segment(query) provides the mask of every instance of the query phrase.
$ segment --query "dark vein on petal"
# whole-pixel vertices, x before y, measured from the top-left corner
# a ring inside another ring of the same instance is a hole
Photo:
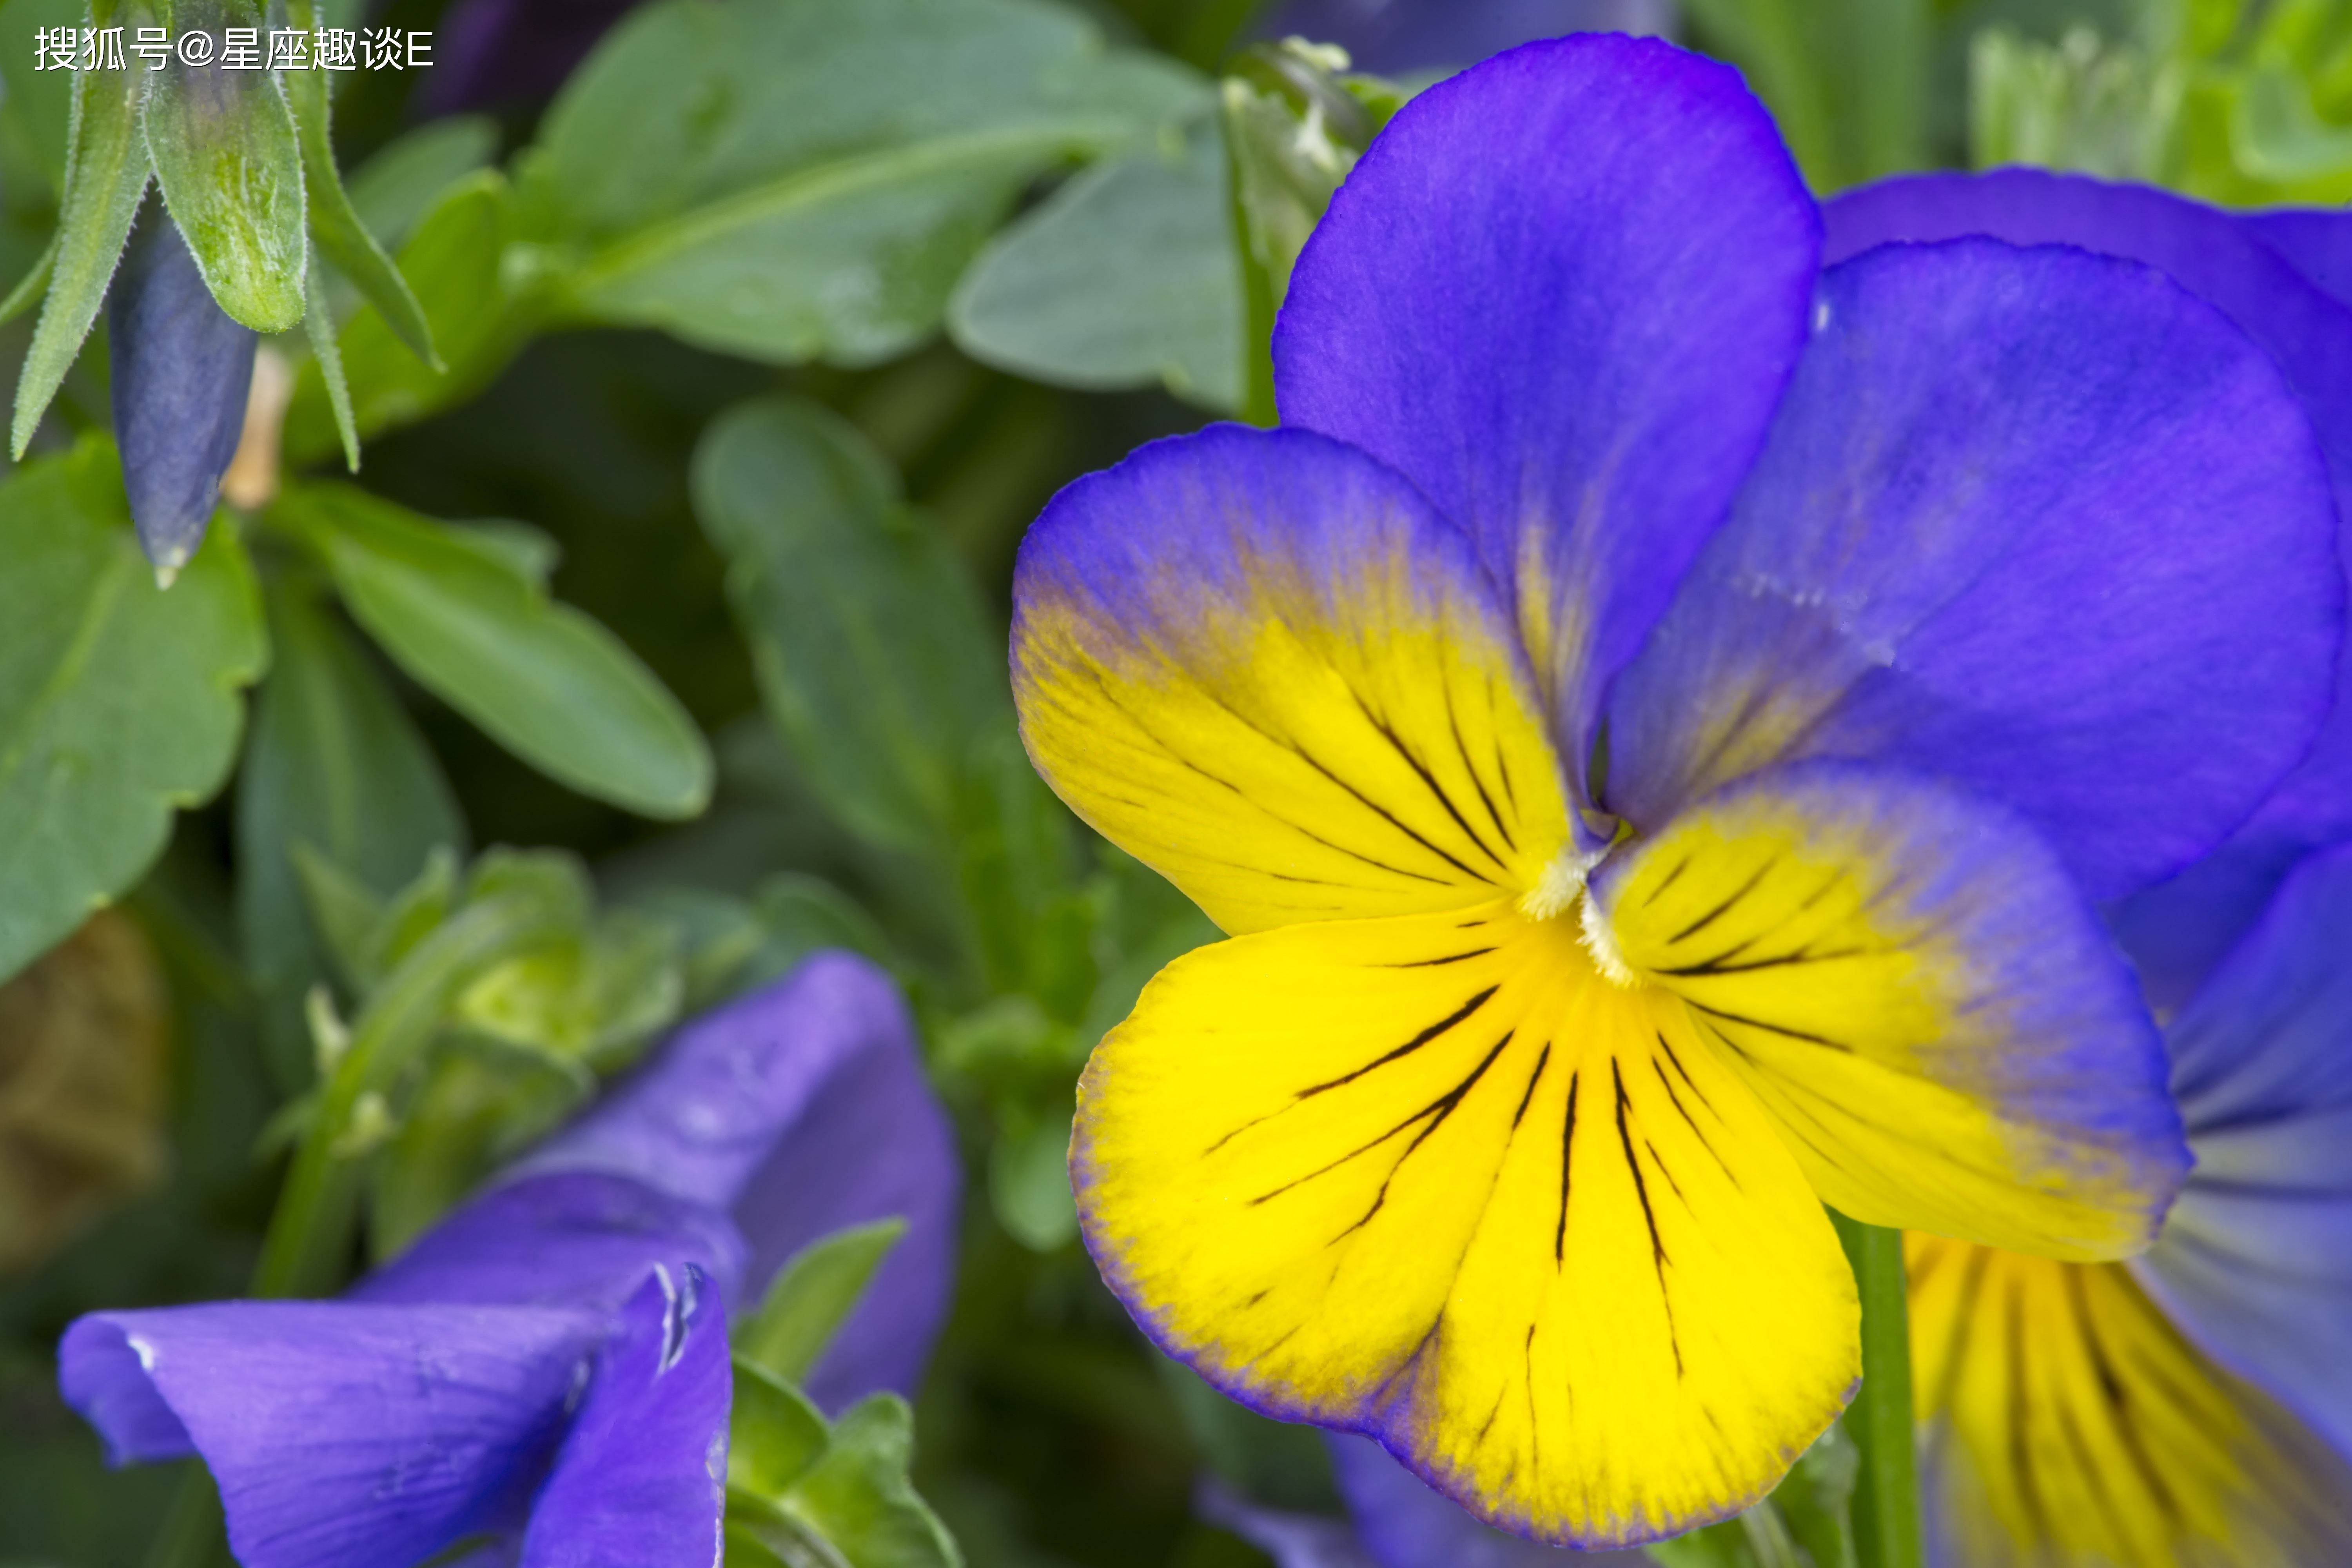
[[[1449,679],[1441,683],[1452,737],[1467,775],[1495,828],[1507,848],[1516,853],[1517,847],[1507,825],[1496,806],[1470,755],[1459,726],[1451,683]]]
[[[1668,946],[1678,943],[1706,929],[1746,899],[1779,864],[1779,857],[1768,861],[1741,887],[1720,904],[1667,940]]]
[[[1370,1223],[1383,1205],[1391,1184],[1404,1164],[1425,1141],[1435,1133],[1477,1084],[1494,1062],[1512,1040],[1515,1031],[1507,1031],[1472,1072],[1439,1102],[1443,1107],[1403,1151],[1383,1180],[1370,1206],[1360,1219],[1341,1233],[1338,1240]]]
[[[1548,1041],[1542,1050],[1512,1120],[1512,1128],[1515,1131],[1520,1123],[1547,1068],[1552,1044]]]
[[[1405,1043],[1368,1064],[1338,1078],[1298,1091],[1296,1099],[1301,1100],[1352,1081],[1379,1068],[1399,1059],[1415,1051],[1470,1017],[1496,994],[1499,985],[1490,985],[1474,995],[1453,1014],[1423,1029]]]
[[[1836,1050],[1845,1054],[1855,1054],[1853,1047],[1822,1036],[1792,1029],[1710,1007],[1685,997],[1685,1002],[1694,1009],[1721,1022],[1756,1028],[1768,1033]]]
[[[1665,1269],[1671,1260],[1664,1249],[1638,1158],[1635,1154],[1629,1131],[1626,1113],[1628,1101],[1617,1060],[1613,1057],[1611,1063],[1615,1100],[1615,1121],[1626,1163],[1633,1178],[1653,1247],[1654,1267],[1659,1284],[1678,1377],[1683,1376],[1684,1367]]]
[[[1559,1206],[1555,1238],[1555,1266],[1564,1266],[1564,1241],[1570,1198],[1573,1142],[1576,1126],[1580,1076],[1572,1071],[1568,1093],[1562,1141]]]
[[[1442,957],[1380,965],[1377,967],[1402,968],[1430,967],[1443,966],[1493,953],[1498,950],[1493,945]]]

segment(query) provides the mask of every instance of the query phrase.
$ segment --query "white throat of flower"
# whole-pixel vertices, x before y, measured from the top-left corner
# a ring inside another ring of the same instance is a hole
[[[1581,942],[1600,974],[1612,984],[1628,989],[1637,984],[1636,976],[1624,962],[1604,915],[1589,893],[1589,876],[1610,853],[1607,847],[1585,851],[1570,847],[1550,863],[1537,884],[1517,900],[1518,910],[1531,920],[1545,921],[1559,918],[1574,910],[1580,924]]]

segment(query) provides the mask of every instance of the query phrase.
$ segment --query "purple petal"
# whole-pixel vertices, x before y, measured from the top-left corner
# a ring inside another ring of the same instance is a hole
[[[2345,533],[2342,554],[2352,561],[2352,312],[2339,307],[2352,276],[2352,225],[2334,215],[2292,213],[2235,217],[2161,191],[2022,170],[2007,170],[1979,176],[1932,175],[1886,182],[1839,197],[1825,208],[1826,254],[1834,261],[1884,242],[1988,235],[2019,244],[2063,243],[2147,263],[2217,308],[2273,360],[2306,409],[2326,453]],[[2116,911],[2116,924],[2157,1004],[2178,1006],[2257,915],[2286,870],[2306,851],[2352,832],[2352,703],[2339,706],[2305,762],[2225,846],[2180,877],[2135,896]],[[2352,690],[2352,643],[2347,643],[2338,668],[2339,689]]]
[[[2231,1370],[2263,1387],[2352,1456],[2352,970],[2345,947],[2352,927],[2352,844],[2313,856],[2290,875],[2257,926],[2221,965],[2168,1033],[2175,1082],[2198,1164],[2157,1246],[2141,1263],[2144,1279],[2206,1350]]]
[[[1371,1439],[1355,1436],[1326,1434],[1336,1482],[1351,1512],[1370,1561],[1381,1568],[1567,1568],[1589,1563],[1606,1568],[1643,1568],[1650,1560],[1640,1551],[1586,1552],[1544,1546],[1493,1530],[1426,1485]]]
[[[719,1560],[731,1381],[724,1311],[709,1278],[691,1266],[675,1277],[662,1269],[645,1280],[623,1309],[551,1476],[534,1505],[522,1549],[521,1568],[710,1568]]]
[[[151,202],[129,242],[109,295],[110,363],[113,416],[129,504],[142,548],[157,567],[176,571],[197,549],[217,501],[219,482],[235,455],[241,435],[258,335],[224,313],[210,294],[177,228],[157,202]]]
[[[1194,1505],[1198,1517],[1249,1542],[1273,1559],[1276,1568],[1381,1568],[1359,1539],[1355,1529],[1345,1520],[1259,1506],[1212,1476],[1203,1478],[1196,1487]]]
[[[604,1173],[567,1172],[530,1177],[492,1188],[452,1213],[394,1260],[352,1288],[348,1299],[382,1303],[552,1305],[603,1310],[616,1309],[641,1286],[652,1268],[693,1265],[729,1285],[742,1276],[745,1247],[730,1223],[716,1210],[651,1189],[636,1180]]]
[[[1779,758],[1866,758],[1937,773],[2008,802],[2049,836],[2095,893],[2113,897],[2178,869],[2234,830],[2304,753],[2330,704],[2344,600],[2327,479],[2303,412],[2271,363],[2212,310],[2147,267],[2076,251],[1975,239],[1881,248],[1824,274],[1814,337],[1750,482],[1612,700],[1610,806],[1652,826],[1697,794]]]
[[[1429,89],[1404,108],[1359,163],[1301,256],[1274,337],[1283,419],[1348,440],[1400,469],[1479,542],[1482,557],[1517,606],[1570,757],[1585,757],[1603,685],[1637,647],[1729,501],[1755,453],[1802,340],[1819,242],[1815,210],[1765,113],[1732,70],[1653,40],[1589,36],[1525,46]]]
[[[810,1393],[828,1412],[879,1387],[910,1394],[947,1309],[961,1178],[950,1126],[921,1069],[907,1010],[886,975],[861,959],[833,952],[813,956],[786,978],[687,1025],[651,1062],[586,1116],[521,1163],[519,1174],[591,1170],[623,1173],[679,1198],[727,1211],[748,1242],[748,1264],[737,1278],[736,1300],[753,1300],[789,1255],[835,1229],[896,1215],[908,1226],[811,1377]]]
[[[596,1314],[529,1308],[395,1307],[334,1302],[235,1302],[86,1316],[69,1328],[60,1347],[60,1386],[67,1401],[100,1428],[116,1459],[162,1458],[154,1405],[131,1394],[136,1379],[176,1418],[219,1484],[232,1546],[244,1568],[409,1568],[467,1535],[508,1522],[543,1471],[603,1327]]]

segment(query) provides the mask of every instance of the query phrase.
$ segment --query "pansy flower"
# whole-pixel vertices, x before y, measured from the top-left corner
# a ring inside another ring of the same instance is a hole
[[[471,1542],[481,1563],[709,1568],[719,1542],[731,1385],[725,1323],[800,1247],[842,1226],[899,1215],[908,1228],[810,1375],[810,1395],[831,1411],[876,1388],[910,1389],[947,1307],[959,1174],[946,1121],[923,1077],[905,1010],[887,979],[859,959],[821,953],[784,981],[697,1020],[597,1107],[337,1301],[230,1301],[88,1315],[68,1329],[59,1354],[64,1397],[100,1430],[116,1464],[201,1457],[218,1482],[232,1548],[245,1568],[405,1568]]]
[[[1923,1424],[1923,1508],[1937,1561],[1973,1568],[2328,1568],[2352,1561],[2352,972],[2344,945],[2352,927],[2352,845],[2311,855],[2288,875],[2269,908],[2168,1026],[2175,1084],[2198,1164],[2153,1249],[2127,1264],[2068,1264],[1915,1234],[1909,1240],[1915,1381]]]
[[[1839,197],[1824,208],[1824,254],[1833,262],[1891,243],[1940,242],[1983,235],[2018,245],[2068,245],[2153,266],[2228,317],[2274,361],[2306,408],[2327,463],[2339,515],[2348,521],[2340,552],[2352,566],[2352,225],[2341,214],[2295,211],[2231,215],[2158,189],[2026,169],[2006,169],[1980,175],[1931,174],[1885,181]],[[2352,836],[2352,701],[2338,706],[2303,763],[2221,847],[2176,876],[2122,902],[2111,913],[2139,966],[2151,1000],[2166,1011],[2180,1005],[2267,903],[2287,869],[2310,851]],[[2342,648],[2337,689],[2352,692],[2352,641]]]
[[[2352,913],[2352,703],[2340,703],[2309,755],[2256,815],[2205,861],[2120,903],[2112,913],[2147,992],[2166,1016],[2175,1086],[2198,1164],[2154,1248],[2126,1267],[2069,1267],[1927,1237],[1911,1237],[1916,1379],[1924,1422],[1929,1532],[1944,1561],[1965,1564],[2114,1564],[2125,1568],[2316,1568],[2352,1555],[2352,969],[2344,962]],[[1831,203],[1825,216],[1830,251],[1972,234],[2078,246],[2152,264],[2221,309],[2273,357],[2306,405],[2328,459],[2352,552],[2352,225],[2335,213],[2227,214],[2157,190],[2023,170],[1891,181]]]
[[[1763,1495],[1844,1404],[1858,1374],[1856,1293],[1824,1209],[2053,1258],[2110,1259],[2147,1246],[2187,1163],[2156,1033],[2089,904],[2173,873],[2231,831],[2306,749],[2328,704],[2342,610],[2326,475],[2307,424],[2274,366],[2211,308],[2137,264],[1984,240],[1886,247],[1823,270],[1818,215],[1763,112],[1729,71],[1654,42],[1590,37],[1517,49],[1418,96],[1366,153],[1301,258],[1275,336],[1280,429],[1219,427],[1149,447],[1056,497],[1022,547],[1012,663],[1025,740],[1041,772],[1083,817],[1177,883],[1233,936],[1170,965],[1097,1051],[1082,1081],[1071,1167],[1088,1247],[1150,1337],[1227,1393],[1269,1414],[1368,1434],[1478,1515],[1539,1540],[1588,1546],[1641,1542],[1721,1518]]]

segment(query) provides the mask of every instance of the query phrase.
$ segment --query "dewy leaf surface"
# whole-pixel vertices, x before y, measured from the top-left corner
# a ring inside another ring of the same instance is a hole
[[[1099,154],[1201,100],[1204,84],[1175,65],[1108,51],[1093,25],[1066,10],[1024,0],[730,0],[721,5],[666,4],[638,14],[585,68],[557,104],[524,174],[530,233],[567,258],[569,310],[591,320],[659,326],[702,345],[764,359],[869,363],[899,353],[935,329],[958,276],[1030,179],[1060,162]]]
[[[259,676],[268,653],[260,605],[251,568],[232,530],[217,528],[168,592],[158,589],[130,527],[111,447],[93,440],[68,456],[28,468],[0,489],[0,619],[9,632],[0,642],[0,974],[12,973],[138,879],[164,844],[174,808],[201,802],[221,784],[234,755],[244,715],[241,689]]]
[[[317,552],[354,617],[407,672],[523,760],[579,792],[654,817],[682,817],[698,814],[709,796],[713,762],[697,727],[675,699],[613,633],[574,608],[551,601],[535,583],[504,567],[496,556],[430,521],[352,488],[310,486],[281,498],[277,516]]]

